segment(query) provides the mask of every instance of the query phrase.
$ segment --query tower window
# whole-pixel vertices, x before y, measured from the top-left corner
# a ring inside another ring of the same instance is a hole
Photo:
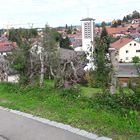
[[[89,22],[85,22],[84,25],[84,37],[87,38],[91,38],[91,26]]]
[[[126,53],[128,53],[128,50],[126,50]]]
[[[140,52],[140,50],[136,50],[136,52]]]

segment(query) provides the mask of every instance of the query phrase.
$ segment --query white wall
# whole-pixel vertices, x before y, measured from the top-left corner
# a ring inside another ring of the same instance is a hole
[[[120,62],[122,58],[122,61],[127,62],[131,62],[133,57],[136,56],[140,57],[140,47],[140,43],[139,43],[135,41],[131,41],[131,42],[125,45],[124,47],[120,48],[119,53],[119,60]],[[135,52],[138,51],[139,51],[139,52]]]

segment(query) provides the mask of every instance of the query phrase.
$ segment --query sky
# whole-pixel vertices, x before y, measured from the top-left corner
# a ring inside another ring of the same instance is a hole
[[[62,26],[69,25],[69,26],[74,25],[81,25],[80,19],[84,18],[89,17],[96,19],[95,22],[98,23],[104,21],[108,22],[113,20],[114,19],[121,19],[126,15],[132,13],[136,9],[139,13],[140,11],[140,0],[0,0],[0,28],[11,27],[43,27],[47,24],[52,27]]]

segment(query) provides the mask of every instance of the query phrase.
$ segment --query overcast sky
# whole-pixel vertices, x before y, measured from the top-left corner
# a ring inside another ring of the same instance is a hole
[[[81,25],[80,20],[83,18],[88,17],[86,16],[96,19],[95,23],[98,23],[104,21],[111,21],[114,19],[122,19],[124,15],[131,13],[136,9],[139,13],[140,11],[140,0],[0,0],[0,28],[5,27],[7,24],[12,25],[10,24],[15,25],[20,24],[17,26],[31,26],[34,22],[33,27],[39,26],[43,28],[46,23],[53,27],[60,26],[65,26],[66,24],[71,25]]]

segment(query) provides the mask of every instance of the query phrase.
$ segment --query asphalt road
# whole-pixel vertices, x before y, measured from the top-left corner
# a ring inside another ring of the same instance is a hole
[[[66,130],[61,129],[56,127],[41,123],[41,122],[30,119],[23,116],[19,115],[3,110],[0,109],[0,140],[91,140],[91,139],[75,134]]]

